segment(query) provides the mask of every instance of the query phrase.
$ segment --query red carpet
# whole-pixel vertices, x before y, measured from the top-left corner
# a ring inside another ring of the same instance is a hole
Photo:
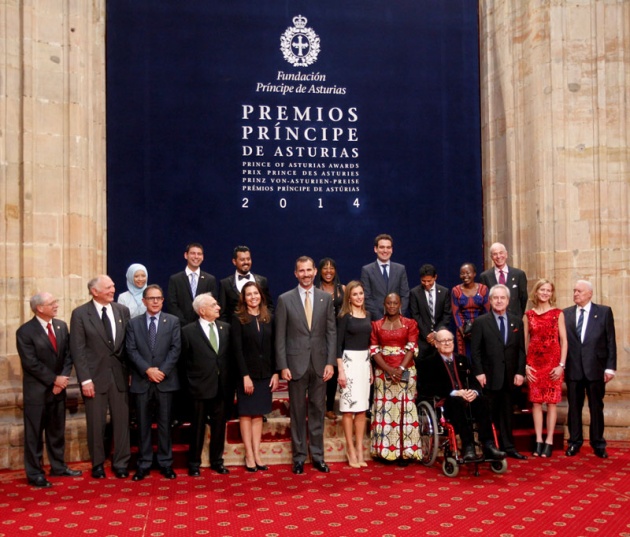
[[[165,480],[156,472],[142,482],[119,480],[110,475],[104,481],[89,478],[89,464],[71,465],[87,471],[82,478],[50,478],[54,485],[51,489],[36,489],[27,485],[23,472],[0,472],[0,536],[120,537],[125,536],[159,537],[204,535],[273,537],[292,536],[465,536],[482,534],[490,536],[630,536],[630,444],[616,442],[609,445],[610,459],[601,461],[586,447],[577,457],[569,458],[558,452],[548,461],[530,458],[521,462],[510,459],[507,473],[497,476],[485,464],[476,478],[466,466],[454,480],[444,476],[438,464],[431,468],[415,465],[404,468],[374,463],[365,469],[356,470],[339,463],[331,465],[331,474],[320,474],[307,465],[304,476],[294,476],[288,465],[272,466],[268,472],[247,473],[242,467],[232,467],[230,475],[220,476],[204,468],[200,479],[188,478],[181,469],[176,481]]]

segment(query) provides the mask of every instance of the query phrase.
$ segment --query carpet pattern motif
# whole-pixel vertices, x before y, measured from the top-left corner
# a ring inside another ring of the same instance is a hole
[[[177,480],[168,481],[155,471],[143,481],[118,480],[109,472],[106,480],[92,480],[86,463],[71,466],[85,471],[81,478],[50,478],[53,488],[37,489],[27,484],[23,472],[0,472],[0,537],[33,536],[69,537],[82,536],[112,537],[229,536],[255,535],[259,537],[310,536],[464,536],[484,534],[490,536],[630,536],[630,444],[618,442],[609,444],[610,459],[598,460],[587,447],[577,457],[569,458],[558,452],[549,460],[530,458],[524,462],[510,459],[508,472],[499,476],[482,464],[479,476],[474,476],[470,466],[463,467],[456,479],[444,476],[438,463],[430,469],[415,463],[405,468],[373,462],[365,469],[353,469],[342,463],[331,463],[331,474],[322,474],[307,465],[303,476],[293,476],[289,465],[270,466],[269,471],[248,473],[241,467],[232,467],[229,475],[221,476],[205,468],[201,478],[190,478],[179,468]]]

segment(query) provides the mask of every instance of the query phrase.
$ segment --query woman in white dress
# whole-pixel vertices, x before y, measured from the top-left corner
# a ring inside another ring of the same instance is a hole
[[[365,308],[365,300],[363,287],[360,281],[352,281],[347,284],[342,305],[337,324],[337,347],[338,383],[340,387],[339,408],[342,414],[342,424],[346,441],[346,452],[349,465],[354,468],[365,467],[363,443],[366,427],[366,411],[369,406],[370,385],[373,379],[369,352],[371,328],[371,319]]]

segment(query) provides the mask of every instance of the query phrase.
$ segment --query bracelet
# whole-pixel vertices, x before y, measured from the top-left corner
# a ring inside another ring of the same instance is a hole
[[[401,365],[399,365],[398,368],[401,369],[402,372],[406,371],[406,368]]]
[[[565,369],[565,365],[564,363],[560,363],[559,366],[564,369]]]

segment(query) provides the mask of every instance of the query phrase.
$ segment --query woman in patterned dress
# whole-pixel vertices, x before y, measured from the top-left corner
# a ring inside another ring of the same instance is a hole
[[[369,353],[371,330],[370,316],[365,309],[364,289],[360,281],[348,282],[337,324],[337,350],[338,382],[340,389],[339,407],[342,414],[342,424],[346,441],[346,453],[349,465],[354,468],[365,466],[363,443],[366,427],[366,411],[369,406],[370,385],[373,379]],[[353,427],[355,439],[353,443]]]
[[[534,404],[532,409],[536,439],[536,445],[533,456],[551,457],[554,433],[557,416],[557,403],[561,401],[563,376],[568,348],[563,310],[555,307],[555,287],[549,280],[541,279],[535,285],[530,296],[530,300],[534,307],[526,312],[523,319],[526,350],[526,373],[529,384],[529,400]],[[546,439],[543,444],[543,402],[547,405]]]
[[[465,355],[470,359],[470,330],[474,321],[478,316],[487,312],[491,309],[488,300],[488,288],[484,284],[475,282],[476,273],[476,269],[474,264],[468,262],[463,264],[460,268],[460,278],[462,283],[454,287],[451,292],[452,310],[457,329],[456,333],[457,341],[457,350],[458,354]]]
[[[414,360],[418,352],[419,329],[416,322],[401,315],[401,302],[398,293],[389,293],[384,300],[385,314],[383,319],[372,322],[372,332],[370,342],[370,352],[376,364],[374,376],[374,402],[371,432],[372,436],[371,455],[389,461],[397,460],[400,465],[405,466],[412,460],[421,460],[421,453],[417,409],[415,404],[417,375]]]

